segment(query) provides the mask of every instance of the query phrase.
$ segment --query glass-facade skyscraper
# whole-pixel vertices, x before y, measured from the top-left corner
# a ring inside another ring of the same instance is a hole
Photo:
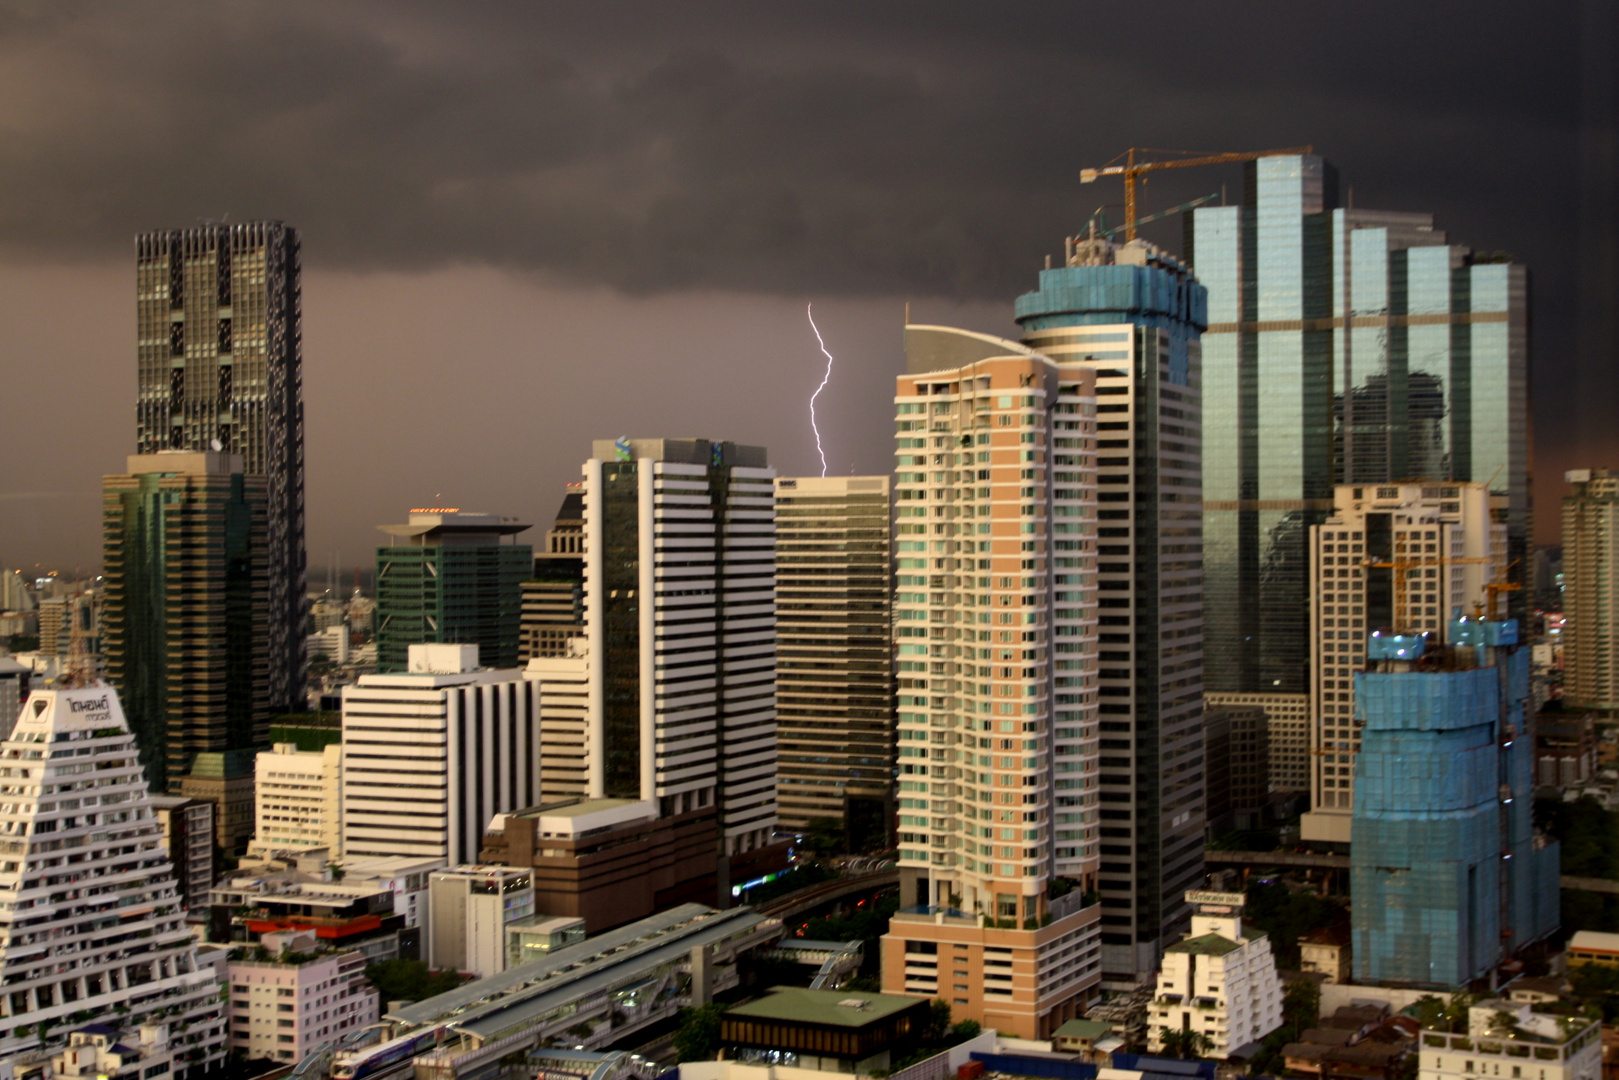
[[[300,242],[296,230],[281,222],[267,221],[147,233],[136,237],[137,313],[137,454],[170,450],[239,453],[247,476],[263,476],[266,496],[267,629],[267,687],[273,710],[303,711],[307,665],[307,575],[305,545],[304,455],[301,350]]]
[[[1202,884],[1204,865],[1203,617],[1200,468],[1202,412],[1199,335],[1205,319],[1205,291],[1181,263],[1139,240],[1118,248],[1104,239],[1090,238],[1068,246],[1064,267],[1042,271],[1038,290],[1019,297],[1014,310],[1026,345],[1059,364],[1087,366],[1096,376],[1098,670],[1100,747],[1100,889],[1104,975],[1127,985],[1150,979],[1164,949],[1178,942],[1191,917],[1184,895]],[[1058,873],[1064,872],[1079,830],[1081,793],[1058,790],[1055,833]],[[1058,675],[1058,696],[1086,679]]]
[[[1490,488],[1494,517],[1507,526],[1511,575],[1522,581],[1530,539],[1526,267],[1449,242],[1428,215],[1340,207],[1336,170],[1317,156],[1265,157],[1248,164],[1243,205],[1195,209],[1186,221],[1186,255],[1208,293],[1208,328],[1203,336],[1204,430],[1205,679],[1208,690],[1299,695],[1305,691],[1309,662],[1308,533],[1331,514],[1334,484],[1427,480],[1483,481]]]

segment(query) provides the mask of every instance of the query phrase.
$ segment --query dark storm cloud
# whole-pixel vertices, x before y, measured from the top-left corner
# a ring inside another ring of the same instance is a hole
[[[801,295],[804,291],[1002,297],[1026,284],[1028,265],[1118,187],[1079,189],[1075,174],[1133,142],[1219,149],[1315,142],[1383,205],[1440,210],[1450,226],[1502,248],[1566,230],[1567,177],[1541,163],[1573,152],[1577,90],[1569,13],[1553,5],[1041,4],[199,4],[44,4],[9,9],[0,33],[0,245],[73,257],[124,247],[133,231],[215,215],[284,217],[305,230],[310,260],[343,268],[422,268],[473,261],[639,292],[711,287]],[[1148,189],[1160,201],[1204,192],[1223,178],[1185,175]]]

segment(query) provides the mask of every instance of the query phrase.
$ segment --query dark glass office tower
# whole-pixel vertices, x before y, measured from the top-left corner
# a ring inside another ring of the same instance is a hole
[[[1059,704],[1066,686],[1100,686],[1100,874],[1103,976],[1121,986],[1150,980],[1164,949],[1179,940],[1191,917],[1184,895],[1202,884],[1205,810],[1203,691],[1202,496],[1199,491],[1202,413],[1199,335],[1205,320],[1205,291],[1183,264],[1139,240],[1118,248],[1103,238],[1068,243],[1064,267],[1041,272],[1038,290],[1018,297],[1015,310],[1025,345],[1063,365],[1082,364],[1096,371],[1097,555],[1093,575],[1083,558],[1071,573],[1057,558],[1057,589],[1096,585],[1100,665],[1093,676],[1065,673],[1059,656]],[[1086,820],[1077,791],[1065,791],[1059,778],[1055,833],[1058,872]]]
[[[1331,514],[1333,484],[1448,479],[1488,483],[1495,517],[1507,526],[1512,578],[1523,582],[1531,544],[1527,363],[1528,285],[1526,267],[1450,243],[1430,215],[1341,208],[1335,169],[1316,156],[1277,156],[1249,163],[1243,205],[1196,209],[1186,221],[1186,256],[1209,293],[1209,328],[1203,336],[1204,428],[1205,681],[1209,691],[1302,694],[1309,670],[1308,530]],[[1521,613],[1524,593],[1513,593],[1514,611]]]
[[[108,677],[119,691],[151,790],[177,792],[200,754],[250,750],[268,743],[270,704],[266,688],[265,491],[262,477],[244,476],[238,455],[167,452],[129,457],[126,472],[103,478],[104,568],[106,587],[103,627]]]
[[[301,377],[300,245],[296,229],[271,221],[147,233],[136,238],[138,362],[137,453],[150,454],[165,450],[220,451],[241,455],[246,476],[263,476],[267,499],[268,695],[274,711],[303,710],[307,663],[303,413]]]
[[[478,644],[480,665],[495,669],[512,669],[519,665],[522,584],[532,572],[534,560],[531,546],[506,541],[531,527],[511,518],[450,508],[413,508],[406,524],[380,526],[395,542],[377,549],[377,672],[406,672],[409,665],[409,645],[425,643]]]

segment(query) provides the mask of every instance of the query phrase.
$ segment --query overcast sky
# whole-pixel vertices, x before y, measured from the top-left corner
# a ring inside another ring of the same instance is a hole
[[[1359,207],[1431,211],[1456,242],[1512,253],[1532,266],[1539,533],[1553,533],[1564,467],[1619,463],[1619,368],[1614,355],[1613,22],[1608,3],[1140,3],[405,3],[0,3],[0,366],[8,389],[0,418],[0,564],[99,565],[99,480],[133,448],[133,234],[215,218],[283,218],[303,234],[310,564],[370,564],[380,524],[429,499],[546,522],[595,437],[688,434],[764,443],[783,472],[819,471],[806,404],[824,369],[803,310],[810,301],[838,365],[820,408],[831,470],[887,471],[891,464],[890,397],[906,301],[917,318],[1009,334],[1011,299],[1034,286],[1036,269],[1118,186],[1079,187],[1076,174],[1132,145],[1224,151],[1310,143],[1337,164]],[[1166,173],[1143,190],[1144,212],[1241,182],[1237,168]],[[1174,225],[1152,236],[1179,248]]]

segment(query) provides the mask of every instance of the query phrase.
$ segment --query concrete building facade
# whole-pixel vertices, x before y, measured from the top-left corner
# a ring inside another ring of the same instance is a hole
[[[1563,614],[1567,617],[1562,636],[1565,697],[1573,704],[1611,716],[1619,711],[1619,578],[1619,486],[1619,470],[1581,469],[1564,473],[1573,493],[1563,498]]]
[[[572,640],[584,636],[583,575],[584,541],[583,497],[576,485],[570,485],[552,527],[545,533],[543,549],[535,555],[533,575],[521,585],[521,661],[569,655]]]
[[[255,759],[255,848],[286,851],[315,847],[327,848],[339,859],[342,854],[342,743],[330,743],[317,752],[299,751],[295,743],[277,743],[268,751],[259,752]]]
[[[216,863],[215,805],[211,800],[159,795],[152,795],[151,800],[155,816],[162,828],[176,884],[177,894],[186,910],[199,910],[207,905],[209,891],[213,886]]]
[[[429,882],[430,923],[427,946],[427,962],[431,969],[451,970],[486,977],[505,970],[509,953],[508,930],[511,925],[528,919],[536,913],[532,873],[525,868],[476,865],[464,865],[433,872]]]
[[[251,1058],[287,1062],[300,1061],[321,1045],[338,1040],[376,1022],[380,1012],[378,992],[365,980],[366,955],[356,950],[319,951],[314,931],[269,935],[267,958],[230,960],[228,966],[231,1019],[230,1047]]]
[[[774,479],[763,448],[697,439],[639,439],[598,440],[584,469],[586,623],[590,674],[587,760],[589,797],[653,801],[663,818],[712,809],[719,853],[719,893],[729,893],[731,862],[770,849],[785,858],[785,845],[774,844],[777,815],[776,642]]]
[[[1075,1015],[1101,976],[1101,908],[1095,901],[1100,861],[1096,630],[1096,373],[1084,364],[1059,364],[1012,341],[949,327],[906,326],[907,373],[898,379],[896,402],[898,553],[895,642],[899,665],[900,909],[882,942],[884,992],[936,995],[951,1004],[957,1016],[1024,1037],[1042,1037]],[[1051,882],[1060,875],[1072,891],[1053,901]]]
[[[1222,1061],[1238,1049],[1259,1041],[1282,1025],[1282,988],[1266,934],[1245,934],[1242,919],[1245,894],[1191,890],[1186,898],[1193,911],[1190,929],[1184,940],[1165,951],[1148,1022],[1150,1053],[1164,1051],[1163,1031],[1193,1031],[1207,1039],[1210,1046],[1204,1055]]]
[[[538,803],[540,770],[539,683],[525,679],[521,670],[481,668],[477,645],[417,645],[409,647],[409,672],[362,676],[356,685],[344,687],[341,774],[342,850],[346,856],[392,856],[442,859],[451,864],[476,862],[484,828],[493,815]]]
[[[63,1046],[73,1023],[102,1022],[132,1032],[165,1016],[186,1028],[171,1038],[177,1074],[199,1074],[224,1062],[226,1032],[214,973],[200,967],[132,737],[113,689],[103,684],[34,692],[0,754],[9,769],[5,802],[0,808],[0,886],[10,899],[0,910],[0,930],[8,944],[0,963],[0,1067],[18,1056]],[[117,895],[62,888],[55,875],[120,882]],[[74,941],[73,967],[64,966],[63,940]],[[130,943],[139,939],[143,952],[132,953]]]

